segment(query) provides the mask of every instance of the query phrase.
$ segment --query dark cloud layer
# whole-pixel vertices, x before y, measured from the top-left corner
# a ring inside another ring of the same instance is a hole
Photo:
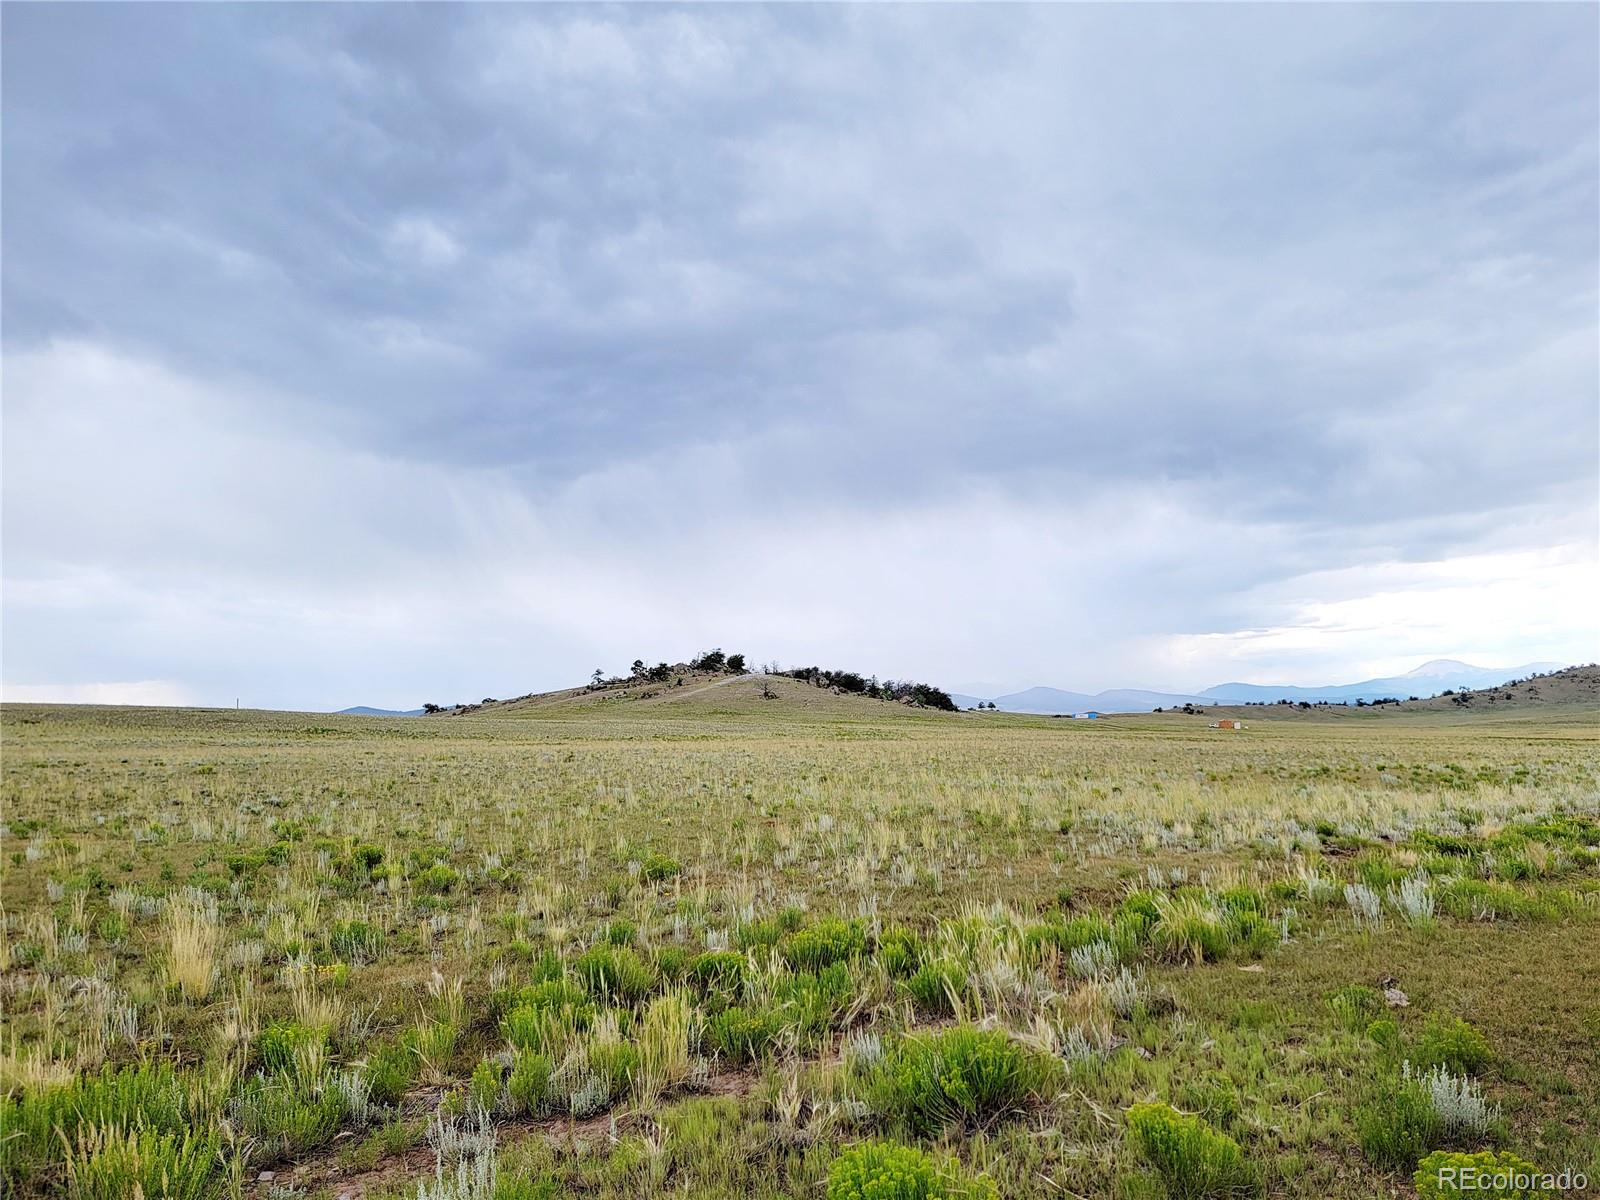
[[[397,699],[408,689],[552,684],[590,657],[688,649],[723,630],[802,656],[881,656],[885,670],[1071,684],[1211,682],[1210,674],[1361,667],[1416,652],[1577,658],[1596,646],[1576,591],[1595,583],[1600,16],[1592,6],[1218,7],[90,6],[8,5],[4,16],[5,682],[38,686],[160,679],[203,699],[260,681],[264,703]],[[1436,593],[1442,620],[1359,634],[1316,606]],[[1503,617],[1538,598],[1550,619],[1513,636]],[[859,580],[853,604],[816,588],[847,571]],[[1525,584],[1483,609],[1484,579]]]

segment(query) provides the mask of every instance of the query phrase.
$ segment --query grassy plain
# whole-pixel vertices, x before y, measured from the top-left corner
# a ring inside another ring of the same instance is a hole
[[[381,1196],[515,1199],[540,1196],[1408,1196],[1425,1153],[1482,1149],[1600,1180],[1600,729],[1594,709],[1267,718],[1233,734],[1180,715],[1074,722],[991,714],[934,714],[782,684],[771,701],[745,680],[688,694],[490,706],[467,716],[390,720],[276,713],[5,706],[0,1187],[18,1195]]]

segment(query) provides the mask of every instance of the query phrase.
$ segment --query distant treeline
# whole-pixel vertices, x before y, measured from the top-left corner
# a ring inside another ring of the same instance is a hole
[[[775,672],[815,686],[834,688],[846,693],[857,694],[879,699],[905,702],[946,711],[957,711],[957,706],[949,694],[938,687],[913,681],[879,680],[875,677],[866,677],[854,671],[832,670],[811,666]]]
[[[597,669],[591,681],[593,687],[615,686],[632,681],[664,683],[685,670],[691,671],[737,675],[748,673],[745,655],[741,653],[726,653],[719,647],[697,655],[686,663],[672,664],[663,661],[649,667],[643,658],[633,660],[630,676],[607,678]]]

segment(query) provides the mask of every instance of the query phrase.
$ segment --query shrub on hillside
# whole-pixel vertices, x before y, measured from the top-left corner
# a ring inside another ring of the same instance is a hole
[[[63,1086],[27,1089],[17,1096],[0,1095],[0,1195],[27,1194],[29,1181],[56,1170],[84,1134],[96,1127],[117,1126],[128,1129],[150,1129],[160,1132],[180,1132],[190,1124],[185,1087],[170,1064],[158,1062],[116,1069],[107,1065],[97,1074],[86,1074]]]
[[[784,957],[796,970],[815,971],[828,966],[860,957],[865,950],[866,942],[864,924],[859,920],[846,921],[836,918],[827,918],[808,928],[802,929],[790,936],[783,946]]]
[[[652,968],[631,949],[600,943],[590,948],[573,963],[573,970],[592,996],[622,1003],[633,1003],[647,995],[654,984],[655,978]]]
[[[789,907],[772,916],[744,923],[735,930],[734,940],[739,949],[774,947],[787,935],[800,929],[804,920],[804,913],[797,908]]]
[[[410,1086],[416,1074],[418,1059],[404,1044],[387,1043],[378,1048],[368,1059],[366,1075],[371,1100],[385,1104],[395,1104]]]
[[[903,986],[921,1012],[934,1016],[955,1014],[958,1003],[969,995],[967,970],[958,962],[948,957],[922,963],[904,982]]]
[[[972,1128],[990,1119],[1017,1110],[1040,1095],[1055,1077],[1055,1062],[1011,1038],[1005,1031],[960,1025],[937,1034],[908,1036],[896,1044],[872,1067],[865,1082],[870,1104],[878,1113],[920,1135],[933,1135],[953,1126]]]
[[[426,895],[441,895],[452,891],[460,880],[460,873],[445,863],[436,863],[419,874],[417,878],[417,888]]]
[[[1407,1169],[1435,1146],[1442,1136],[1441,1122],[1425,1089],[1415,1080],[1399,1080],[1378,1090],[1356,1111],[1355,1122],[1359,1143],[1366,1158],[1376,1165],[1394,1170]]]
[[[1157,901],[1157,893],[1142,889],[1131,892],[1119,903],[1117,911],[1117,920],[1140,930],[1140,941],[1144,940],[1144,934],[1161,918],[1161,911]]]
[[[296,1057],[315,1053],[326,1044],[327,1033],[324,1029],[307,1027],[294,1022],[279,1022],[268,1026],[258,1035],[255,1045],[255,1059],[266,1072],[277,1074],[290,1074],[296,1069]]]
[[[830,1164],[826,1200],[996,1200],[998,1193],[990,1180],[965,1175],[953,1165],[943,1167],[920,1149],[888,1142],[864,1143],[843,1152]]]
[[[1172,1200],[1209,1200],[1248,1195],[1257,1190],[1257,1178],[1236,1142],[1197,1116],[1180,1113],[1164,1103],[1135,1104],[1127,1113],[1130,1138],[1142,1157],[1155,1169]]]
[[[1168,960],[1196,964],[1223,959],[1234,939],[1234,925],[1227,913],[1200,895],[1170,896],[1161,894],[1155,902],[1160,916],[1150,931],[1150,940],[1158,955]]]
[[[348,962],[359,965],[372,961],[379,956],[383,943],[383,932],[366,921],[353,919],[334,922],[327,935],[327,943],[331,953]]]
[[[1423,1072],[1409,1062],[1402,1062],[1402,1078],[1421,1087],[1439,1124],[1442,1140],[1479,1139],[1486,1137],[1502,1112],[1486,1099],[1479,1084],[1466,1074],[1458,1074],[1441,1065],[1436,1065]]]
[[[223,1194],[223,1183],[218,1168],[222,1160],[222,1135],[220,1129],[162,1132],[152,1128],[126,1129],[116,1125],[96,1128],[86,1134],[78,1150],[66,1159],[69,1191],[74,1200],[125,1200],[129,1197],[161,1197],[165,1200],[210,1200]]]
[[[1437,1151],[1419,1161],[1413,1180],[1421,1200],[1445,1200],[1450,1197],[1475,1197],[1479,1200],[1542,1200],[1560,1195],[1556,1188],[1542,1186],[1546,1175],[1532,1164],[1509,1152],[1481,1152],[1473,1153]]]
[[[532,1115],[538,1113],[544,1101],[552,1071],[552,1063],[548,1056],[530,1051],[518,1051],[507,1084],[507,1092],[513,1111]]]
[[[877,958],[890,975],[896,978],[903,978],[915,972],[921,963],[923,953],[921,940],[916,933],[902,926],[895,926],[883,931],[878,938]]]
[[[1023,932],[1023,949],[1030,963],[1038,964],[1051,949],[1065,957],[1075,950],[1097,943],[1109,945],[1115,944],[1117,936],[1111,924],[1103,918],[1091,916],[1079,916],[1068,919],[1054,918],[1029,927]]]
[[[500,1106],[503,1071],[499,1062],[491,1058],[485,1058],[478,1063],[468,1083],[468,1097],[475,1107],[485,1113],[491,1113]]]
[[[771,1046],[781,1027],[781,1022],[776,1014],[766,1009],[750,1009],[734,1006],[726,1009],[709,1020],[703,1033],[706,1045],[731,1062],[742,1063],[753,1061],[763,1056]]]
[[[848,964],[836,963],[817,972],[798,972],[776,990],[775,998],[785,1024],[794,1030],[799,1042],[808,1045],[834,1026],[850,1005],[855,993]]]
[[[1491,1048],[1481,1032],[1464,1020],[1434,1017],[1428,1024],[1411,1057],[1412,1062],[1419,1067],[1441,1066],[1456,1074],[1476,1074],[1492,1060]]]
[[[588,1067],[602,1083],[608,1096],[619,1096],[626,1092],[640,1064],[640,1053],[638,1048],[630,1043],[621,1041],[598,1041],[590,1044],[588,1051]]]
[[[650,853],[641,864],[641,877],[646,882],[659,882],[675,877],[681,873],[682,865],[675,858],[659,853]]]
[[[689,979],[702,996],[719,999],[725,1002],[734,998],[739,994],[742,987],[746,963],[743,955],[733,951],[709,951],[696,958],[688,971]]]
[[[516,994],[501,1024],[508,1043],[519,1049],[530,1049],[552,1054],[564,1047],[578,1034],[589,1027],[595,1012],[594,1003],[583,990],[565,979],[555,979],[523,987]]]
[[[332,1139],[346,1111],[344,1094],[336,1087],[321,1083],[306,1085],[287,1077],[269,1078],[258,1075],[243,1086],[233,1102],[233,1116],[239,1128],[267,1150],[268,1154],[292,1157],[323,1145]]]
[[[1391,1018],[1379,1018],[1368,1023],[1365,1031],[1367,1038],[1376,1044],[1389,1056],[1398,1056],[1401,1048],[1401,1036],[1398,1023]]]

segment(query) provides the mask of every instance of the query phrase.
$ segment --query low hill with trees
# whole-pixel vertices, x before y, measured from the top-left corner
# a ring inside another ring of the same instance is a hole
[[[589,709],[599,705],[645,705],[677,708],[693,699],[696,707],[743,708],[750,702],[797,704],[808,709],[826,708],[822,697],[848,699],[844,711],[858,711],[855,706],[873,702],[946,712],[958,712],[956,703],[945,689],[918,681],[886,679],[852,670],[825,669],[814,666],[784,669],[773,663],[752,671],[744,654],[716,647],[674,664],[661,660],[652,665],[643,657],[634,659],[627,674],[610,674],[597,667],[586,685],[544,693],[531,693],[504,700],[491,698],[446,707],[430,703],[424,707],[428,715],[456,717],[477,713],[508,715],[556,707]]]

